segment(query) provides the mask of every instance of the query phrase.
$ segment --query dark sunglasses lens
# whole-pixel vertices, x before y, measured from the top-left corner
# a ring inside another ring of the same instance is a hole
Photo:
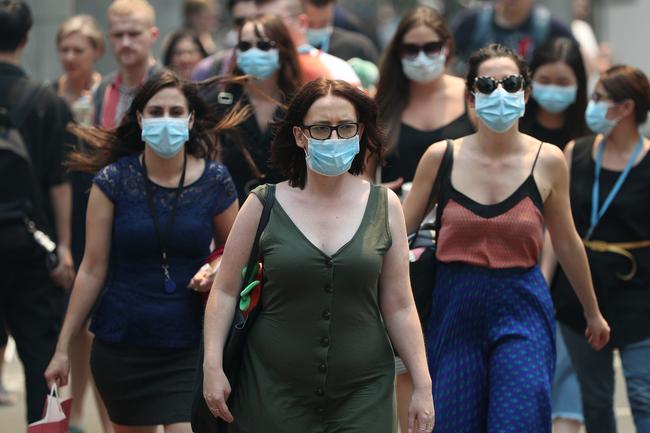
[[[271,49],[272,48],[272,44],[268,41],[258,41],[257,44],[257,48],[258,48],[263,51],[267,51]]]
[[[435,41],[437,42],[432,42],[424,44],[422,47],[423,50],[427,56],[431,56],[439,54],[444,46],[444,41]]]
[[[521,76],[510,76],[503,79],[502,85],[505,90],[510,93],[514,93],[520,90],[522,87],[523,80]]]
[[[420,50],[419,46],[418,46],[414,44],[402,44],[401,51],[401,53],[402,57],[409,58],[414,58],[418,56]]]
[[[476,89],[481,93],[486,94],[490,94],[496,89],[497,85],[494,79],[487,77],[479,77],[476,81]]]
[[[246,19],[245,17],[235,17],[233,20],[233,26],[236,28],[242,27]]]
[[[252,46],[252,44],[250,42],[246,41],[240,41],[237,46],[238,49],[243,52],[249,50]]]

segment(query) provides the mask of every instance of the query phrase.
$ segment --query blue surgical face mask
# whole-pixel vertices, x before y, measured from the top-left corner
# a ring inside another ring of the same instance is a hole
[[[525,109],[524,91],[522,90],[515,93],[509,93],[500,86],[489,95],[478,92],[474,92],[477,117],[491,130],[498,133],[502,133],[510,129],[516,123],[518,119],[524,115]]]
[[[594,132],[600,134],[608,135],[618,122],[619,119],[608,119],[607,116],[608,109],[613,106],[610,102],[604,101],[597,101],[590,100],[585,113],[585,120],[589,128]]]
[[[305,152],[307,165],[314,171],[325,176],[337,176],[347,172],[350,168],[355,157],[360,151],[359,135],[345,139],[335,139],[317,140],[307,136],[308,144],[308,148]]]
[[[306,33],[307,37],[308,43],[314,47],[318,48],[325,52],[327,52],[329,49],[330,38],[333,30],[332,26],[327,26],[320,28],[308,28]]]
[[[181,149],[183,145],[189,138],[189,116],[186,118],[173,118],[169,117],[147,118],[142,118],[142,130],[141,137],[157,155],[165,159],[173,158]]]
[[[273,75],[279,68],[279,51],[276,47],[266,51],[255,48],[251,48],[245,51],[236,50],[237,66],[246,74],[259,79],[266,79]]]
[[[446,55],[443,53],[429,57],[421,50],[415,59],[409,59],[403,58],[401,61],[403,72],[409,80],[425,84],[430,82],[442,75],[445,69]]]
[[[532,96],[541,107],[548,112],[553,113],[560,113],[564,111],[572,104],[576,101],[577,89],[577,85],[562,86],[541,84],[533,81]]]

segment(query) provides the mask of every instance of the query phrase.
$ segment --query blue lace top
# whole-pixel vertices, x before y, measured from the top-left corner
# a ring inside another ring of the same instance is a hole
[[[179,201],[175,222],[167,241],[167,250],[171,277],[178,288],[171,295],[165,291],[160,248],[145,194],[145,181],[138,155],[132,155],[123,158],[101,170],[92,180],[114,204],[114,215],[109,268],[103,292],[92,319],[91,329],[101,341],[152,347],[190,347],[199,343],[203,312],[200,295],[186,287],[208,255],[213,235],[213,217],[227,209],[237,198],[237,192],[226,166],[216,162],[207,160],[205,170],[199,179],[183,188]],[[176,189],[154,185],[153,190],[161,227],[166,227]]]

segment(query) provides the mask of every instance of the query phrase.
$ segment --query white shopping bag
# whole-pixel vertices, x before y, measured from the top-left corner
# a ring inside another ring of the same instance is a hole
[[[43,418],[40,420],[29,425],[26,433],[67,433],[72,399],[70,398],[63,401],[59,398],[57,384],[53,384],[50,394],[46,396],[46,399]]]

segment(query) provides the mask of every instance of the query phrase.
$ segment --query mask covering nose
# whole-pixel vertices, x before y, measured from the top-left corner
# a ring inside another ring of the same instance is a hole
[[[330,39],[333,28],[331,26],[327,26],[322,28],[307,28],[307,35],[308,43],[314,47],[320,49],[324,52],[328,52],[330,43]]]
[[[434,80],[440,76],[444,72],[446,60],[446,55],[442,53],[436,55],[432,57],[427,56],[421,51],[415,59],[402,59],[401,62],[403,71],[407,78],[413,81],[425,84]]]
[[[498,133],[502,133],[510,129],[518,119],[524,115],[525,110],[524,91],[522,90],[515,93],[509,93],[501,87],[499,87],[489,95],[478,92],[474,92],[476,111],[477,115],[490,130]]]
[[[564,86],[539,84],[534,81],[532,91],[532,96],[542,108],[548,112],[556,114],[564,111],[572,104],[576,101],[577,91],[577,85]]]
[[[279,69],[279,50],[275,48],[264,51],[257,48],[251,48],[245,51],[236,50],[236,54],[237,66],[246,74],[259,79],[264,79],[268,78]]]
[[[307,136],[308,148],[305,152],[307,165],[314,171],[325,176],[338,176],[348,171],[355,157],[360,151],[359,135],[345,139],[335,139],[317,140]]]
[[[619,119],[610,119],[606,118],[608,110],[612,105],[606,101],[597,101],[590,100],[585,113],[585,120],[589,128],[595,133],[600,134],[608,135],[616,125]]]
[[[142,130],[141,137],[151,148],[157,155],[165,159],[170,159],[180,151],[183,145],[189,138],[189,116],[186,118],[172,118],[168,117],[156,118],[142,118]]]

